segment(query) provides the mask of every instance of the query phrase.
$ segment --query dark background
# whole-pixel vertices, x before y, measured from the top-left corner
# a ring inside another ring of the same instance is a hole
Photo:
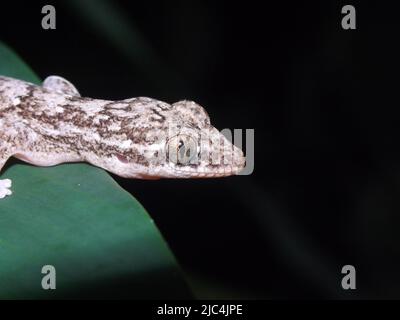
[[[83,1],[14,1],[1,4],[0,39],[14,49],[43,78],[52,73],[70,79],[84,96],[108,99],[121,99],[138,96],[148,96],[172,103],[186,97],[205,106],[216,128],[255,128],[255,170],[251,176],[240,176],[221,179],[140,181],[115,178],[141,202],[155,221],[182,266],[198,296],[205,298],[400,298],[400,200],[400,166],[398,117],[399,67],[399,11],[388,1],[355,2],[331,1],[255,2],[209,1]],[[341,268],[349,263],[357,269],[357,291],[344,291],[341,287]],[[357,9],[357,31],[341,29],[341,7],[352,3]],[[52,3],[57,9],[57,30],[41,29],[41,7]]]

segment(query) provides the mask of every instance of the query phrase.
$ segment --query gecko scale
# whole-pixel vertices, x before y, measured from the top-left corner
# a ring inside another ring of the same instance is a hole
[[[245,165],[245,159],[241,150],[235,146],[211,125],[209,116],[201,106],[193,102],[185,100],[172,104],[149,98],[143,97],[112,101],[82,97],[74,86],[62,77],[50,76],[39,86],[16,79],[0,76],[0,171],[6,162],[12,156],[31,164],[39,166],[51,166],[68,162],[87,162],[123,177],[145,179],[172,178],[194,178],[227,176],[239,173]],[[0,182],[0,199],[11,194],[11,181],[3,178]]]

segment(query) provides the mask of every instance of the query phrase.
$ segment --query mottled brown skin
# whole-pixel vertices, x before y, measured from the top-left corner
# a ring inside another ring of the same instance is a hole
[[[139,178],[158,178],[165,177],[178,178],[223,176],[235,174],[244,167],[244,158],[242,152],[223,137],[210,123],[209,116],[201,106],[189,101],[181,101],[172,105],[154,99],[142,97],[116,101],[101,100],[81,97],[75,87],[63,78],[53,76],[46,79],[43,86],[38,86],[15,79],[0,77],[0,170],[9,157],[14,156],[32,164],[46,166],[65,162],[86,161],[124,177]],[[186,154],[188,162],[177,160],[171,163],[171,149]],[[217,153],[224,160],[220,163],[210,163],[210,153]],[[197,161],[192,157],[195,152]]]

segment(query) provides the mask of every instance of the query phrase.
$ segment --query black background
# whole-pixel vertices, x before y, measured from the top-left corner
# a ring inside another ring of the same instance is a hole
[[[249,1],[236,3],[231,1],[72,1],[14,1],[1,4],[0,39],[16,50],[41,78],[54,74],[70,79],[84,96],[108,99],[121,99],[138,96],[148,96],[172,103],[186,97],[205,106],[216,128],[255,128],[255,169],[252,175],[208,180],[173,180],[145,181],[114,178],[140,201],[156,222],[201,298],[400,298],[400,210],[400,166],[398,117],[399,67],[399,10],[389,1],[351,2],[357,9],[357,30],[341,29],[343,1]],[[341,287],[341,267],[348,264],[355,265],[357,272],[357,291],[344,291]],[[41,9],[44,4],[53,4],[57,11],[57,30],[41,29]],[[99,24],[103,11],[113,18],[111,25]]]

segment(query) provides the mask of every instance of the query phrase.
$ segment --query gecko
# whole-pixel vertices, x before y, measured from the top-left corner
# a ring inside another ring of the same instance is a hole
[[[114,101],[82,97],[73,84],[61,76],[49,76],[39,85],[8,77],[0,76],[0,171],[9,158],[13,157],[36,166],[51,166],[71,162],[86,162],[122,177],[142,179],[177,178],[205,178],[229,176],[238,174],[245,167],[245,158],[242,150],[234,145],[217,129],[211,125],[210,118],[205,109],[194,101],[182,100],[172,104],[146,97],[139,97]],[[12,180],[3,178],[0,182],[0,200],[12,194]]]

